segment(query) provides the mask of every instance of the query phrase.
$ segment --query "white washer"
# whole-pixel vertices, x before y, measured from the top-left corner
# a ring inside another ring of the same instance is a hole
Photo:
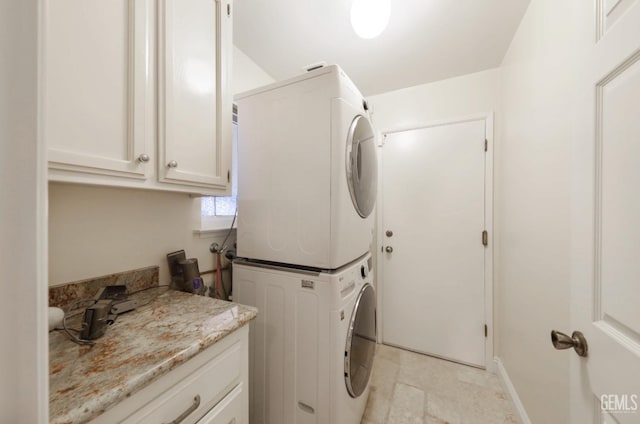
[[[234,261],[234,301],[258,307],[259,313],[250,330],[250,423],[257,424],[359,424],[365,408],[369,391],[369,383],[376,343],[376,305],[375,292],[372,286],[372,256],[368,254],[344,267],[331,272],[314,272],[254,263],[244,260]]]
[[[373,230],[373,211],[376,199],[377,165],[375,135],[371,125],[363,96],[340,68],[334,65],[236,96],[238,110],[238,256],[260,260],[323,269],[336,269],[354,260],[370,249]]]

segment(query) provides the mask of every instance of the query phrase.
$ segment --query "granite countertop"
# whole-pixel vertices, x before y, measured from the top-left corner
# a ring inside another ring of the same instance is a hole
[[[72,342],[63,331],[55,331],[49,334],[50,423],[84,423],[95,417],[207,348],[226,335],[243,326],[256,316],[257,310],[252,307],[171,290],[161,287],[146,290],[132,295],[131,299],[137,299],[144,305],[137,309],[120,315],[103,337],[95,340],[95,346],[81,346]]]

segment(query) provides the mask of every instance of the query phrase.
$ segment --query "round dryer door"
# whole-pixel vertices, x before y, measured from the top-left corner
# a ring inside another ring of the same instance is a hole
[[[348,135],[346,150],[346,173],[350,194],[356,210],[362,218],[367,218],[371,213],[375,205],[377,192],[377,164],[375,140],[373,129],[368,119],[362,115],[358,115],[352,122]]]
[[[358,295],[352,315],[348,331],[345,354],[345,378],[347,390],[351,397],[355,398],[361,395],[366,388],[371,374],[376,344],[376,298],[374,288],[369,284],[365,284]]]

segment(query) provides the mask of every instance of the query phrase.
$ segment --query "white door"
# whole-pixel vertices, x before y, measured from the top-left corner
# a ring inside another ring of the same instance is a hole
[[[580,10],[585,24],[581,42],[588,45],[580,68],[577,104],[579,108],[575,123],[572,234],[572,329],[584,333],[588,346],[588,357],[582,358],[572,352],[572,396],[571,411],[573,423],[640,423],[640,387],[640,3],[632,0],[596,1],[595,18],[593,5],[586,1]]]
[[[477,366],[485,366],[485,251],[482,234],[485,228],[485,119],[475,120],[387,134],[382,149],[382,229],[379,242],[382,252],[382,338],[385,343]]]

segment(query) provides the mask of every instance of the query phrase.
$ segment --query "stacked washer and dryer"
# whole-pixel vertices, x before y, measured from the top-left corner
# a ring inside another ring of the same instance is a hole
[[[238,259],[234,263],[234,301],[259,307],[258,317],[251,325],[250,348],[250,424],[360,424],[367,399],[376,340],[376,298],[372,283],[372,259],[369,253],[374,228],[373,215],[377,186],[377,163],[375,138],[363,96],[338,66],[330,66],[236,96],[239,113],[238,140]]]

